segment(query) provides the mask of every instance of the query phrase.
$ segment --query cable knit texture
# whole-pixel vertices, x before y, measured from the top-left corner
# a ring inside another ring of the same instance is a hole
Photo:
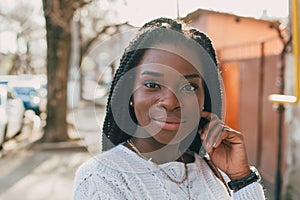
[[[97,156],[90,159],[79,168],[76,174],[74,185],[74,200],[125,200],[177,200],[181,200],[188,199],[189,193],[192,199],[199,200],[225,200],[229,199],[238,200],[261,200],[265,199],[262,186],[258,183],[253,183],[246,187],[234,193],[230,197],[222,182],[215,176],[207,164],[197,154],[193,163],[187,164],[189,176],[188,180],[181,184],[177,184],[170,181],[158,168],[153,162],[144,160],[135,153],[121,144]],[[160,165],[173,179],[182,180],[185,175],[184,163],[174,161]]]

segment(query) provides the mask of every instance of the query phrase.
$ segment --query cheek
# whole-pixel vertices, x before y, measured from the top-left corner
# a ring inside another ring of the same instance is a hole
[[[202,111],[204,104],[204,100],[203,96],[200,96],[193,95],[185,97],[184,98],[183,103],[183,107],[187,110]]]
[[[148,95],[138,90],[134,93],[133,98],[134,108],[135,114],[139,124],[143,124],[144,125],[148,123],[149,123],[150,119],[149,116],[149,112],[151,108],[155,103],[155,101],[156,97],[153,95]]]
[[[183,105],[182,113],[183,117],[189,119],[188,121],[194,124],[198,124],[200,120],[204,104],[204,100],[203,96],[192,96],[185,99],[183,103],[184,107]]]

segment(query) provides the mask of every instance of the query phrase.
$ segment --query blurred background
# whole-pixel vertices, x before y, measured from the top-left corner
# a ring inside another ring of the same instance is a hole
[[[101,130],[107,95],[113,76],[125,47],[138,28],[147,21],[157,17],[179,18],[206,33],[211,38],[216,49],[221,73],[224,85],[224,119],[226,123],[244,134],[250,163],[258,168],[262,176],[268,199],[300,199],[300,144],[299,67],[299,0],[275,0],[271,1],[247,0],[242,1],[232,0],[224,1],[184,0],[67,0],[7,0],[0,3],[0,147],[1,151],[0,166],[0,199],[72,199],[73,180],[76,170],[84,161],[101,152],[102,137]]]

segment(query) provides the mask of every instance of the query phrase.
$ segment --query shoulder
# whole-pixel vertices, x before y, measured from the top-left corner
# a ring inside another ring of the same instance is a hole
[[[91,158],[81,165],[76,172],[75,177],[75,183],[79,184],[79,183],[83,181],[89,177],[97,175],[96,176],[99,178],[107,176],[117,175],[125,171],[130,172],[128,171],[133,171],[132,165],[129,164],[133,162],[136,159],[131,151],[124,146],[121,144],[109,150]]]
[[[100,171],[103,173],[102,171],[114,167],[114,163],[119,162],[117,161],[119,156],[118,156],[121,152],[122,154],[122,148],[119,146],[117,146],[109,150],[98,155],[96,155],[92,157],[81,165],[77,170],[76,175],[76,177],[80,177],[87,178],[85,177],[92,175],[90,174],[96,173]]]
[[[119,145],[109,150],[91,158],[81,165],[78,169],[76,173],[73,187],[74,193],[74,199],[93,199],[95,195],[103,197],[103,195],[108,194],[110,199],[129,199],[122,197],[132,195],[128,193],[128,183],[132,181],[132,177],[136,177],[136,170],[131,163],[136,163],[137,156],[132,152],[128,149],[122,145]]]

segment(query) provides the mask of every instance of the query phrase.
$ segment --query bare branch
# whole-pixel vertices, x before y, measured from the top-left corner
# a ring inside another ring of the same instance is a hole
[[[107,25],[103,27],[103,29],[99,32],[97,32],[97,35],[85,43],[86,44],[81,43],[81,52],[84,52],[86,55],[88,52],[88,50],[93,43],[94,42],[98,39],[99,39],[99,37],[105,33],[106,33],[106,32],[109,28],[114,27],[116,28],[116,31],[112,34],[111,35],[111,36],[118,32],[120,27],[123,25],[125,25],[128,23],[120,23],[122,24],[117,24]]]
[[[92,1],[86,1],[82,0],[74,1],[70,0],[71,3],[72,1],[73,5],[72,6],[74,10],[81,8],[90,3]]]

